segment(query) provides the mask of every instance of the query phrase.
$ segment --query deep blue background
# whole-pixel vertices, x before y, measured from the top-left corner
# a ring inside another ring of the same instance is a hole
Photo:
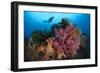
[[[61,21],[62,18],[68,18],[70,23],[74,25],[81,30],[81,33],[84,33],[88,36],[90,36],[90,14],[75,13],[68,13],[54,12],[38,12],[28,11],[24,11],[24,36],[27,37],[31,37],[32,33],[32,31],[39,30],[43,30],[41,31],[46,30],[50,30],[50,29],[52,25],[57,23]],[[51,17],[54,16],[54,18],[52,22],[51,23],[47,23],[43,21],[46,20],[47,20]]]

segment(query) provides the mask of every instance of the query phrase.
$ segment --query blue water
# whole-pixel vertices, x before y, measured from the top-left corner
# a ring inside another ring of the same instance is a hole
[[[52,26],[53,25],[60,22],[62,18],[68,18],[70,23],[73,25],[74,25],[78,28],[80,29],[81,33],[84,33],[88,36],[90,36],[90,14],[75,13],[68,13],[54,12],[40,12],[28,11],[24,11],[24,33],[25,37],[31,37],[32,33],[32,31],[38,30],[42,30],[42,31],[46,30],[50,30],[50,29]],[[50,17],[54,17],[55,18],[51,21],[53,22],[48,23],[43,21],[48,21]]]

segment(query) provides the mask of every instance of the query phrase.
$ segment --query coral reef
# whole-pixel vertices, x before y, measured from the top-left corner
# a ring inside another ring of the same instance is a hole
[[[60,25],[55,26],[55,25],[51,28],[51,32],[43,33],[45,32],[39,32],[41,33],[34,32],[31,39],[28,42],[28,46],[24,48],[28,49],[27,50],[26,57],[27,55],[26,59],[27,57],[27,61],[35,61],[50,60],[58,60],[69,59],[76,55],[78,50],[80,49],[80,30],[74,26],[69,24],[69,22],[64,19],[62,19],[62,21],[58,24]]]

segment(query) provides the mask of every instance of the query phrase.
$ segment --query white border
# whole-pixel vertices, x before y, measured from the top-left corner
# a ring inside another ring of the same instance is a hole
[[[77,8],[79,9],[75,8],[65,8],[55,7],[39,6],[31,6],[23,5],[19,5],[18,10],[18,22],[19,20],[18,25],[18,68],[34,68],[43,67],[58,66],[65,66],[78,65],[91,64],[95,64],[95,11],[92,9],[85,9]],[[66,60],[60,61],[62,60],[58,61],[42,61],[24,62],[24,32],[23,34],[24,30],[24,18],[22,17],[24,17],[23,13],[24,15],[24,10],[35,11],[43,11],[58,12],[64,12],[79,13],[89,13],[91,15],[90,19],[91,23],[90,26],[91,24],[90,28],[91,26],[90,31],[92,32],[91,35],[91,48],[90,52],[91,50],[90,56],[91,54],[90,58],[91,57],[90,59],[86,59],[72,60]]]

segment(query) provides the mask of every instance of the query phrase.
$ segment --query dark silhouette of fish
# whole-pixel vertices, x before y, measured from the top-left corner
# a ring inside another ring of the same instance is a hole
[[[43,20],[44,22],[51,23],[53,21],[54,17],[53,15],[52,17],[51,17],[47,20]]]

